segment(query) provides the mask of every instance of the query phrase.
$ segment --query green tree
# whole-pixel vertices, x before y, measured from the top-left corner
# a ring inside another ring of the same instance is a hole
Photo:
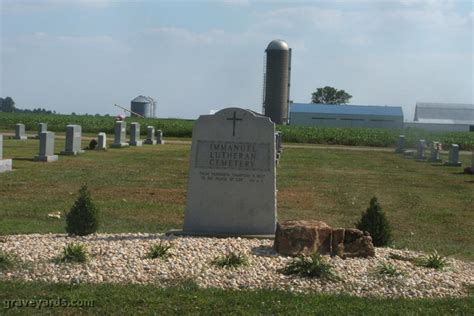
[[[372,238],[374,246],[384,246],[388,245],[391,241],[392,237],[391,230],[391,226],[375,196],[370,201],[370,205],[366,212],[362,214],[361,218],[356,224],[357,229],[369,232]]]
[[[317,88],[317,91],[312,93],[312,98],[311,103],[333,104],[345,104],[349,102],[352,96],[343,90],[339,90],[332,87],[326,86],[323,88]]]
[[[88,190],[86,184],[80,189],[78,198],[71,209],[67,214],[66,219],[66,230],[68,234],[82,236],[94,233],[97,231],[99,224],[99,212],[97,208],[92,201],[90,193]]]
[[[1,100],[0,107],[0,112],[14,112],[15,110],[15,103],[12,98],[7,96],[6,98]]]

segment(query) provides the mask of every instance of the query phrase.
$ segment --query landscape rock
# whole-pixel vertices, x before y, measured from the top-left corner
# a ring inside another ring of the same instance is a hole
[[[291,256],[302,255],[309,255],[321,250],[328,251],[329,247],[330,237],[332,229],[325,222],[317,221],[296,220],[294,221],[287,221],[277,224],[274,247],[278,253]]]
[[[318,221],[293,220],[278,223],[275,237],[274,248],[276,252],[285,255],[293,256],[304,255],[308,256],[317,252],[343,258],[364,257],[375,257],[375,250],[369,233],[353,228],[332,228],[324,222]]]

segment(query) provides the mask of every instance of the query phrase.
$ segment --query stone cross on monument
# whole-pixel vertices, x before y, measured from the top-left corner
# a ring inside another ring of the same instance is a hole
[[[232,136],[235,136],[235,133],[236,121],[242,121],[242,118],[237,118],[236,115],[236,111],[233,112],[233,117],[231,118],[227,118],[227,120],[229,120],[233,121],[233,132]]]

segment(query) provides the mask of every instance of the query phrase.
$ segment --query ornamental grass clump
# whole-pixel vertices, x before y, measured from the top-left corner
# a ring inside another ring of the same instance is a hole
[[[79,244],[71,243],[64,247],[62,256],[57,259],[58,264],[59,263],[68,263],[72,262],[77,263],[83,263],[88,261],[89,257],[89,256],[85,247],[83,244]]]
[[[448,265],[447,260],[447,258],[443,256],[438,254],[438,253],[435,249],[433,252],[426,257],[422,257],[418,259],[417,260],[417,265],[424,267],[440,270],[444,268]]]
[[[10,268],[14,265],[14,257],[8,253],[4,252],[5,251],[0,250],[0,271],[6,270]]]
[[[336,281],[340,279],[334,271],[332,265],[325,261],[325,260],[318,252],[310,256],[300,256],[294,259],[284,268],[279,271],[286,275],[297,275],[303,277],[316,278],[325,279],[333,281]]]
[[[376,271],[380,274],[382,275],[393,276],[398,276],[404,274],[397,270],[395,266],[389,263],[382,263],[377,267]]]
[[[249,265],[249,261],[248,257],[243,254],[231,252],[226,255],[221,257],[216,258],[215,260],[211,263],[219,267],[226,268],[236,268],[236,267]]]
[[[362,213],[361,219],[355,224],[356,228],[360,230],[369,232],[372,239],[373,245],[377,247],[383,246],[387,246],[391,242],[392,238],[391,226],[376,197],[373,197],[370,202],[370,206],[367,209],[365,213]]]
[[[150,259],[154,259],[159,258],[164,259],[170,256],[169,249],[173,246],[169,245],[164,245],[160,240],[160,243],[151,245],[146,256],[146,258]]]
[[[96,232],[99,226],[99,212],[96,206],[92,201],[90,193],[86,185],[85,185],[80,189],[78,198],[75,202],[73,206],[66,216],[66,224],[67,222],[66,230],[69,235],[75,235],[82,236],[94,233]]]

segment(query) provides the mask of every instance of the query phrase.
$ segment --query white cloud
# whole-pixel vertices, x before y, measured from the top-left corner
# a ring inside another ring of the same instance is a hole
[[[0,0],[1,4],[0,9],[2,13],[9,13],[18,14],[27,13],[32,11],[47,10],[65,6],[77,6],[84,7],[92,9],[105,9],[115,4],[127,2],[140,2],[144,0]]]
[[[144,31],[144,34],[148,35],[152,35],[165,37],[173,40],[184,41],[191,43],[205,44],[209,44],[215,41],[215,40],[224,36],[224,31],[220,30],[212,30],[204,32],[195,32],[184,28],[172,27],[159,27],[155,28],[150,28]]]
[[[316,6],[302,6],[300,7],[292,7],[274,10],[259,14],[258,15],[261,20],[262,25],[271,28],[279,27],[284,28],[295,28],[302,25],[310,26],[317,29],[339,29],[343,23],[344,15],[342,11],[333,9],[323,9]]]

